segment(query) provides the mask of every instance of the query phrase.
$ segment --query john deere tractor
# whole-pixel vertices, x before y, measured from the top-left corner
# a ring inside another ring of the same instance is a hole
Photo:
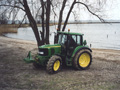
[[[66,32],[57,32],[57,38],[58,36],[57,42],[59,43],[52,45],[45,45],[39,46],[39,50],[38,54],[36,54],[34,58],[31,56],[31,52],[29,52],[27,58],[24,59],[25,62],[29,63],[33,63],[33,66],[36,68],[43,66],[46,66],[46,69],[48,73],[54,73],[58,72],[61,68],[61,66],[64,64],[68,66],[72,66],[76,69],[80,70],[84,70],[88,68],[91,64],[92,60],[92,50],[85,44],[87,44],[85,39],[83,42],[83,34],[79,33],[72,33],[70,31]]]

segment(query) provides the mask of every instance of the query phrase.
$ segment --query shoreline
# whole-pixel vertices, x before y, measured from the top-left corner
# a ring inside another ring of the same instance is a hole
[[[37,42],[33,41],[24,40],[20,39],[11,38],[3,36],[0,36],[0,43],[1,41],[0,45],[0,49],[2,49],[3,45],[1,44],[6,44],[6,48],[12,46],[16,45],[17,46],[21,48],[26,49],[28,51],[33,50],[31,49],[36,49],[37,52]],[[93,52],[92,53],[93,58],[97,58],[107,60],[116,61],[120,61],[120,50],[106,49],[91,48]],[[31,48],[27,48],[30,44]]]
[[[0,34],[0,37],[4,37],[10,39],[8,38],[18,41],[19,40],[25,42],[30,42],[28,41],[35,43],[33,42],[37,42],[33,40],[28,40],[17,38],[8,37],[4,35],[5,34],[7,33],[3,33],[1,36]],[[92,48],[90,49],[97,51],[95,50],[102,51],[112,51],[110,50],[115,51],[120,51],[119,49],[106,49],[102,48],[104,49],[100,48]]]

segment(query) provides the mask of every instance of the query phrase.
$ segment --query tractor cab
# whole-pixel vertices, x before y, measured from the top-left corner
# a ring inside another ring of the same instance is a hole
[[[82,46],[83,44],[83,40],[82,36],[83,38],[83,34],[74,33],[66,32],[58,32],[58,44],[60,44],[62,49],[62,51],[61,52],[65,54],[63,55],[70,57],[72,54],[74,50],[77,46]]]

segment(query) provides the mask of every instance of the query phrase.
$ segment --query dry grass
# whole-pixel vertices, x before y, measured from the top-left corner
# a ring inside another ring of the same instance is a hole
[[[17,32],[19,25],[20,24],[11,24],[3,25],[4,24],[0,25],[0,35],[4,33],[17,33]],[[30,27],[30,25],[28,24],[23,24],[19,27]],[[37,24],[38,27],[41,27],[41,24]],[[50,24],[50,26],[54,25],[55,24]]]
[[[16,27],[19,25],[0,25],[0,35],[4,33],[17,33],[18,28]]]

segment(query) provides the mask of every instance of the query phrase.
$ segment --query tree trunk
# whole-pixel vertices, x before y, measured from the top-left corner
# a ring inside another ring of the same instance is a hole
[[[60,11],[59,18],[58,27],[58,31],[62,30],[61,29],[62,18],[64,9],[65,7],[65,3],[66,5],[67,0],[64,0],[62,4],[62,7]]]
[[[50,11],[51,1],[49,0],[47,0],[47,4],[46,13],[46,44],[49,44],[49,31],[50,33],[49,28],[50,15]]]
[[[37,26],[36,22],[33,17],[31,13],[28,5],[27,0],[23,0],[24,5],[23,5],[28,18],[30,23],[30,25],[32,28],[37,41],[37,45],[39,46],[43,44],[40,43],[42,43],[40,39],[40,38]]]
[[[41,36],[43,44],[45,43],[45,38],[44,33],[45,35],[45,30],[44,25],[45,27],[44,22],[44,9],[45,9],[44,5],[45,7],[44,2],[43,0],[39,0],[41,1],[42,9],[42,13],[41,17],[42,21],[42,29]]]
[[[66,27],[68,20],[73,8],[76,2],[76,0],[73,1],[75,2],[73,2],[67,15],[67,17],[64,23],[64,25],[62,29],[62,31],[64,31]]]

